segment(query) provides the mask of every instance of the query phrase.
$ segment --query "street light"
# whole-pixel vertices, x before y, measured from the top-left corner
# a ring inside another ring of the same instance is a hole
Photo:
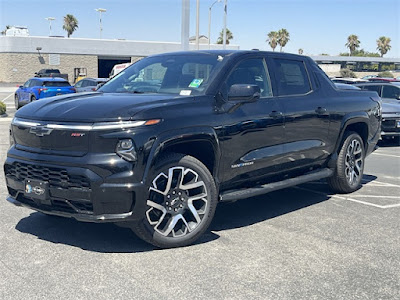
[[[102,13],[107,11],[105,10],[107,9],[102,8],[98,8],[94,10],[98,12],[99,12],[100,28],[100,40],[102,37],[102,29],[103,31],[102,24]]]
[[[222,0],[217,0],[212,3],[212,4],[209,8],[209,12],[208,29],[208,44],[210,50],[211,33],[211,10],[213,6],[217,3],[220,3],[221,1]]]
[[[56,20],[55,19],[54,17],[46,17],[45,19],[49,21],[49,36],[53,35],[52,34],[52,21]]]

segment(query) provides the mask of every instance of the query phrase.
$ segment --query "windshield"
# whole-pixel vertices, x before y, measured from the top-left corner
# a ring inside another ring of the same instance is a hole
[[[124,93],[162,93],[186,95],[202,94],[211,81],[217,70],[220,66],[223,59],[221,56],[212,54],[198,54],[194,55],[166,55],[144,58],[121,72],[98,90],[101,92]]]

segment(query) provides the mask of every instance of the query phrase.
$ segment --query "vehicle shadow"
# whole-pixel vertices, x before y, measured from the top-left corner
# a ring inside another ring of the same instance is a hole
[[[395,147],[399,147],[400,145],[400,139],[388,139],[386,140],[381,140],[378,142],[378,146],[384,148]]]
[[[21,232],[33,235],[42,240],[54,243],[58,243],[80,248],[89,251],[107,253],[131,253],[152,251],[158,249],[139,239],[130,229],[119,227],[113,224],[100,224],[79,222],[73,219],[58,217],[48,216],[38,212],[34,212],[19,222],[15,228]],[[324,180],[304,184],[297,187],[289,188],[260,196],[246,199],[231,203],[220,203],[217,209],[216,214],[208,232],[201,237],[195,244],[201,244],[210,242],[219,238],[218,231],[221,231],[244,227],[261,222],[305,208],[330,199],[332,194]],[[377,177],[370,175],[364,175],[363,184],[373,181]]]

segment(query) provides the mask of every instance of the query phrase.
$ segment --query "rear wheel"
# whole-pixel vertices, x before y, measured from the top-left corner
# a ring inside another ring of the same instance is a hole
[[[132,229],[140,238],[160,248],[167,248],[185,246],[191,244],[196,240],[206,231],[210,224],[214,215],[217,203],[217,191],[215,183],[212,176],[207,168],[198,160],[193,157],[182,154],[170,154],[163,157],[150,173],[150,182],[148,191],[146,212],[142,220],[133,226]]]
[[[14,98],[15,102],[15,109],[18,110],[21,106],[19,102],[19,96],[17,95],[16,94]]]
[[[363,175],[365,154],[364,145],[360,135],[354,132],[348,132],[345,136],[344,141],[339,153],[335,172],[333,176],[328,179],[328,184],[333,191],[340,193],[351,193],[358,189],[360,186]]]
[[[36,100],[36,98],[33,94],[30,98],[30,102],[32,102]]]

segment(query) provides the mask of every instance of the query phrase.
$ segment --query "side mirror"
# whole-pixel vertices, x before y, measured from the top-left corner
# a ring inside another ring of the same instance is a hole
[[[245,103],[248,102],[253,102],[259,99],[261,94],[260,88],[258,85],[244,84],[235,84],[230,87],[230,89],[228,95],[228,101],[241,102]]]

